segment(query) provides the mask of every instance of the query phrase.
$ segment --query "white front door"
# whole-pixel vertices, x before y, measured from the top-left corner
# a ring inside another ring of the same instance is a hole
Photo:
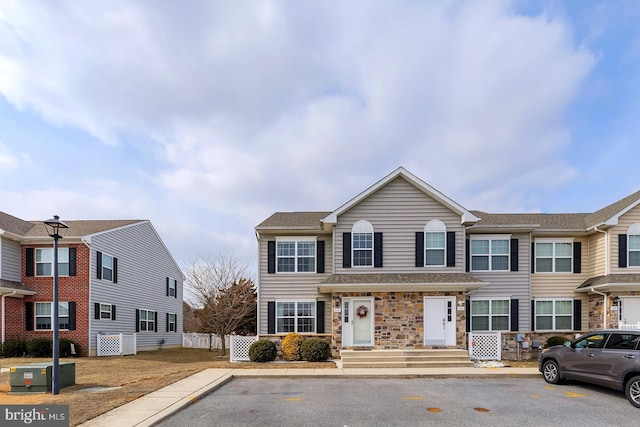
[[[621,298],[621,321],[625,324],[635,324],[640,323],[640,298]]]
[[[342,321],[342,339],[343,347],[358,346],[373,346],[374,342],[373,335],[373,321],[374,317],[373,308],[373,298],[343,298]]]
[[[424,345],[441,345],[452,346],[456,345],[456,326],[455,297],[424,297],[424,328],[425,332],[424,341]]]

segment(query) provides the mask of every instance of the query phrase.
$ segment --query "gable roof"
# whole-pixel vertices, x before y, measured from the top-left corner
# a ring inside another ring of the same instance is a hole
[[[347,211],[369,196],[395,179],[401,177],[418,189],[436,200],[461,216],[461,223],[466,223],[477,222],[479,218],[454,201],[426,183],[402,167],[400,167],[383,178],[332,212],[323,219],[323,223],[328,224],[336,224],[338,216]]]
[[[322,231],[322,219],[331,213],[324,211],[322,212],[276,212],[257,226],[255,227],[256,231],[279,230],[311,230]]]
[[[5,231],[17,235],[23,235],[29,231],[34,225],[33,223],[26,221],[0,211],[0,231]]]
[[[640,190],[632,194],[597,211],[589,215],[585,218],[586,226],[589,229],[593,228],[599,225],[617,225],[619,217],[640,203]]]

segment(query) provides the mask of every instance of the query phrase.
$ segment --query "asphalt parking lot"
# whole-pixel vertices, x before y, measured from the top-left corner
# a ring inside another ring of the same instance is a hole
[[[412,378],[402,379],[332,378],[292,378],[280,379],[257,378],[253,379],[235,379],[159,424],[161,426],[337,426],[487,426],[638,426],[640,411],[629,404],[623,393],[593,386],[576,383],[552,386],[538,378],[476,379],[453,378],[447,379]]]

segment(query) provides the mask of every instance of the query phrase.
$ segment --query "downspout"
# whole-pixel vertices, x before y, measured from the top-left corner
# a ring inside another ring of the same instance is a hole
[[[592,287],[590,291],[596,294],[600,295],[604,297],[603,306],[603,318],[604,322],[602,330],[607,328],[607,312],[608,296],[604,293],[600,292],[596,290]]]
[[[257,260],[258,264],[256,284],[257,294],[256,305],[257,303],[256,318],[256,336],[260,336],[260,321],[261,309],[260,311],[261,296],[260,279],[261,273],[260,264],[261,266],[260,253],[260,235],[256,230],[255,232],[257,243]]]
[[[5,332],[6,318],[5,301],[6,297],[12,296],[16,294],[18,292],[14,289],[13,292],[9,294],[6,294],[2,295],[1,307],[2,313],[2,325],[1,338],[1,342],[4,343],[5,341]]]
[[[88,356],[91,357],[91,338],[92,332],[91,325],[92,327],[91,310],[91,298],[92,294],[91,277],[92,259],[91,252],[90,243],[87,239],[83,238],[81,240],[89,250],[89,259],[88,266],[89,264],[88,279],[88,291],[87,312],[87,316],[88,343],[89,343],[87,351]],[[97,341],[96,343],[96,356],[97,354]]]

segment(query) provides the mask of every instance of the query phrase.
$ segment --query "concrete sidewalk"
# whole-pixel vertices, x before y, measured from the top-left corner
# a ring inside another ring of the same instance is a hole
[[[454,377],[471,378],[487,378],[504,377],[508,378],[541,376],[537,368],[512,368],[508,367],[492,368],[402,368],[380,369],[261,369],[207,369],[117,408],[81,425],[87,427],[108,427],[151,426],[174,413],[235,378],[283,378],[288,377],[325,378],[377,378],[381,377],[410,378],[450,378]]]

